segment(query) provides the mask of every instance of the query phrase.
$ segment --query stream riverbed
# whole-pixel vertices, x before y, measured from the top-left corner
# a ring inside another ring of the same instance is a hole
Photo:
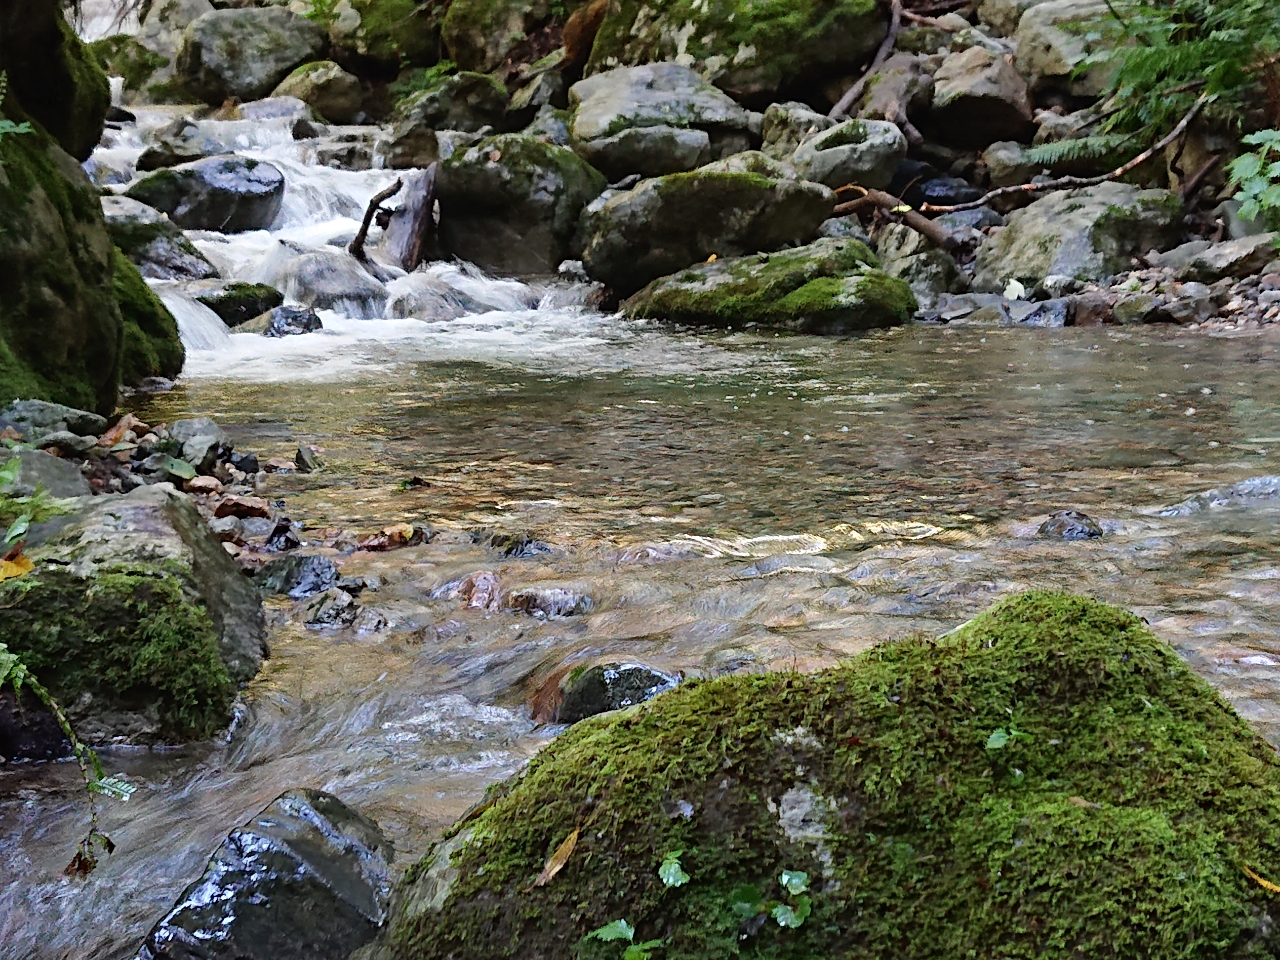
[[[382,630],[304,630],[279,598],[268,602],[273,657],[244,694],[243,714],[227,742],[169,751],[108,750],[104,762],[139,788],[128,804],[104,804],[104,828],[118,846],[85,881],[60,876],[87,820],[74,766],[19,767],[0,774],[0,954],[5,958],[127,958],[227,833],[288,787],[327,789],[376,817],[395,842],[402,870],[491,783],[514,772],[558,730],[533,721],[528,701],[547,676],[573,664],[632,660],[688,675],[820,667],[908,633],[948,630],[1011,591],[1044,586],[1084,592],[1137,611],[1274,743],[1280,744],[1280,482],[1236,483],[1280,473],[1280,343],[1264,333],[1214,339],[1165,329],[958,329],[923,325],[846,340],[686,331],[589,312],[562,289],[523,287],[468,275],[461,279],[506,308],[456,319],[353,319],[322,311],[326,331],[275,341],[225,331],[172,290],[191,355],[176,389],[132,404],[148,423],[208,414],[225,426],[241,449],[289,457],[300,443],[320,448],[320,473],[270,476],[265,493],[311,530],[371,530],[402,520],[427,522],[436,536],[425,546],[341,558],[344,572],[382,580],[360,600],[387,622]],[[354,231],[355,217],[388,174],[320,170],[268,126],[219,132],[285,168],[291,197],[271,233],[195,239],[229,275],[254,281],[281,239],[321,246]],[[435,588],[480,569],[493,572],[503,588],[558,587],[591,598],[589,612],[551,620],[434,597]],[[1041,519],[1059,508],[1082,509],[1104,526],[1103,538],[1073,543],[1035,537]],[[549,548],[526,558],[501,556],[489,534],[528,534]]]

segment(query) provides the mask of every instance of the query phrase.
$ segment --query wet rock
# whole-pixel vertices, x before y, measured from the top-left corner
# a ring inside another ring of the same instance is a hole
[[[930,123],[946,143],[965,148],[983,148],[995,141],[1028,141],[1035,132],[1027,83],[1008,59],[980,46],[974,46],[948,56],[934,77],[934,89]]]
[[[349,124],[354,122],[362,107],[363,93],[359,79],[332,61],[316,61],[299,66],[274,89],[272,97],[295,97],[308,105],[324,121],[335,124]]]
[[[1211,289],[1203,284],[1195,282],[1188,282],[1172,285],[1167,289],[1157,321],[1183,324],[1204,322],[1217,313],[1217,303]]]
[[[1087,25],[1108,17],[1109,12],[1104,0],[1049,0],[1032,6],[1020,18],[1015,35],[1017,70],[1026,77],[1033,94],[1058,93],[1077,98],[1096,98],[1104,92],[1108,76],[1105,62],[1080,68],[1098,46],[1098,33],[1087,30]]]
[[[499,551],[502,556],[506,558],[526,559],[551,553],[551,547],[528,533],[510,534],[494,533],[488,539],[489,546]]]
[[[154,279],[184,279],[197,280],[217,278],[220,273],[187,238],[180,228],[163,213],[137,200],[123,196],[103,196],[102,205],[108,231],[112,241],[139,270],[143,277]]]
[[[265,98],[299,65],[319,59],[326,46],[325,32],[320,25],[281,7],[214,10],[199,17],[186,28],[176,59],[176,74],[185,87],[208,104],[218,106],[231,97],[246,102]]]
[[[388,285],[391,296],[386,312],[391,317],[431,320],[448,320],[460,317],[499,310],[514,311],[536,308],[540,298],[536,288],[513,281],[503,284],[481,279],[482,273],[464,264],[430,264]]]
[[[21,434],[24,440],[32,440],[54,431],[68,431],[80,435],[99,435],[106,431],[108,422],[106,418],[95,413],[41,400],[16,400],[0,412],[0,431],[9,426]]]
[[[97,445],[97,436],[81,436],[65,430],[48,432],[35,442],[36,447],[41,450],[53,450],[64,456],[82,456]]]
[[[0,692],[0,767],[11,761],[49,761],[71,756],[71,746],[56,720],[35,696],[24,689],[19,699],[10,687]]]
[[[822,239],[806,246],[774,253],[723,259],[694,266],[654,281],[623,304],[627,316],[662,319],[684,324],[724,327],[752,325],[810,333],[836,334],[898,325],[908,321],[918,306],[906,282],[887,276],[870,250],[857,240]]]
[[[638,664],[615,663],[595,666],[571,673],[561,684],[562,697],[556,715],[556,722],[573,723],[586,718],[646,701],[677,686],[681,678]]]
[[[294,256],[283,256],[273,262],[267,279],[288,297],[317,310],[323,309],[334,310],[349,317],[363,319],[381,318],[389,294],[386,286],[369,272],[366,266],[345,250],[326,248],[301,252]],[[290,325],[296,326],[296,318],[291,318]],[[286,315],[280,313],[281,323]]]
[[[442,248],[450,254],[494,273],[507,274],[553,274],[558,264],[577,252],[572,242],[582,208],[605,189],[605,178],[569,149],[517,134],[490,137],[441,163],[437,176],[437,194],[440,206],[439,238]]]
[[[93,491],[88,481],[75,464],[40,450],[32,449],[19,449],[12,452],[0,449],[0,468],[5,467],[15,455],[21,463],[15,482],[4,492],[20,497],[34,494],[37,488],[44,488],[52,497],[63,498],[89,496]]]
[[[470,72],[461,72],[442,79],[433,87],[413,95],[397,106],[393,119],[392,140],[403,140],[412,131],[448,130],[475,133],[487,127],[496,129],[504,123],[509,98],[504,85],[488,75]]]
[[[314,789],[286,791],[246,824],[231,832],[210,860],[203,875],[184,891],[172,909],[149,933],[136,960],[280,960],[291,956],[311,960],[346,960],[350,953],[374,938],[387,913],[391,882],[390,864],[395,851],[376,823],[331,795]]]
[[[287,306],[279,306],[269,312],[261,335],[271,338],[299,335],[318,331],[324,328],[320,319],[312,309]]]
[[[507,595],[506,602],[509,608],[523,612],[539,618],[559,618],[583,615],[591,612],[594,607],[593,598],[574,590],[556,587],[528,587],[514,590]]]
[[[345,591],[337,588],[331,588],[316,596],[308,605],[306,623],[310,627],[336,628],[352,626],[360,612],[359,606],[351,595]]]
[[[141,487],[124,496],[96,497],[81,501],[83,509],[28,553],[38,568],[19,583],[0,584],[0,629],[10,650],[20,656],[63,705],[83,740],[96,743],[119,739],[141,743],[207,738],[227,724],[237,685],[251,679],[267,654],[265,622],[259,596],[211,533],[190,499],[165,485]]]
[[[861,222],[856,215],[848,215],[843,217],[829,218],[820,225],[818,234],[821,238],[858,240],[870,246],[872,242],[870,237],[862,226]]]
[[[260,467],[258,458],[253,452],[237,452],[231,454],[228,459],[228,463],[236,469],[246,474],[251,476],[259,472]]]
[[[235,327],[281,305],[284,299],[283,293],[268,285],[241,283],[229,284],[214,292],[196,295],[195,299],[211,309],[229,327]]]
[[[1038,536],[1052,539],[1079,540],[1103,537],[1103,530],[1097,522],[1082,512],[1074,510],[1064,510],[1053,513],[1038,527]]]
[[[950,254],[938,248],[920,234],[902,224],[887,224],[877,235],[877,251],[886,275],[906,281],[921,310],[932,310],[941,294],[962,292],[966,286],[958,266]]]
[[[1048,0],[981,0],[977,5],[977,13],[980,21],[993,28],[997,35],[1007,37],[1013,36],[1017,29],[1020,20],[1027,9],[1045,2]]]
[[[706,162],[749,147],[751,120],[748,112],[689,68],[675,63],[658,63],[609,70],[575,83],[568,92],[573,114],[569,129],[576,150],[613,180],[635,172],[647,177],[690,170]]]
[[[1208,245],[1203,249],[1193,252],[1178,272],[1179,279],[1207,283],[1212,283],[1226,277],[1241,278],[1259,273],[1277,254],[1277,242],[1280,238],[1280,233],[1263,233],[1239,239]]]
[[[294,555],[270,561],[259,570],[255,578],[260,588],[266,595],[283,594],[295,600],[306,599],[338,585],[340,574],[335,564],[326,557]]]
[[[214,230],[229,233],[268,228],[274,220],[283,202],[285,183],[283,173],[271,164],[236,156],[221,156],[181,165],[152,173],[131,187],[126,195],[167,214],[173,222],[184,229]]]
[[[301,526],[287,518],[280,518],[275,523],[263,546],[266,550],[276,552],[283,552],[296,549],[303,544],[298,532]]]
[[[271,519],[270,504],[265,499],[257,497],[232,495],[224,498],[217,506],[214,511],[214,516],[218,518],[231,516],[243,519],[248,518],[256,518]]]
[[[771,103],[765,111],[762,126],[763,145],[761,151],[777,160],[789,160],[800,145],[808,139],[836,125],[837,121],[813,110],[805,104],[797,102]]]
[[[587,240],[583,261],[590,275],[612,287],[620,296],[630,295],[652,280],[691,265],[705,262],[712,253],[723,259],[810,241],[833,207],[832,192],[819,184],[764,178],[756,174],[694,171],[646,180],[630,190],[618,192],[586,218]]]
[[[380,552],[410,546],[416,546],[430,541],[432,537],[431,529],[421,524],[397,523],[384,528],[377,533],[361,539],[358,543],[358,549],[367,551]]]
[[[1112,314],[1115,321],[1122,325],[1134,325],[1158,322],[1160,318],[1161,299],[1151,294],[1133,293],[1121,295],[1112,307]]]
[[[201,132],[195,121],[186,116],[175,119],[149,136],[150,142],[137,161],[136,168],[138,172],[148,172],[230,152],[225,144]]]
[[[979,250],[975,266],[974,288],[985,291],[1002,291],[1011,278],[1032,289],[1050,274],[1084,279],[1098,279],[1129,268],[1134,257],[1154,249],[1167,249],[1177,241],[1182,229],[1182,205],[1178,198],[1163,190],[1143,190],[1124,184],[1109,182],[1082,190],[1053,193],[1008,216],[1008,226]]]
[[[1012,141],[999,141],[990,144],[982,154],[982,161],[986,168],[993,187],[1011,186],[1028,182],[1040,170],[1040,166],[1029,161],[1026,156],[1026,149],[1022,144]]]
[[[1024,326],[1047,328],[1063,328],[1072,321],[1072,299],[1059,297],[1036,303],[1032,310],[1024,317],[1016,322]]]
[[[500,584],[495,574],[490,571],[482,570],[474,572],[463,578],[443,584],[432,591],[431,599],[464,600],[468,609],[493,610],[500,606],[501,596]]]
[[[962,178],[950,176],[941,176],[928,179],[921,183],[915,185],[907,191],[908,202],[916,206],[925,204],[946,205],[956,205],[968,203],[979,199],[984,192]]]
[[[899,164],[907,154],[907,142],[905,136],[895,124],[883,121],[847,120],[807,140],[797,148],[791,160],[802,178],[836,188],[853,182],[870,189],[882,189],[888,186]]]

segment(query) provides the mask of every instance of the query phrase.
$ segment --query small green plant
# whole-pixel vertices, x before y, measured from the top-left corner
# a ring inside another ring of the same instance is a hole
[[[634,943],[635,927],[623,918],[601,926],[585,936],[584,941],[593,939],[605,942],[626,942],[628,945],[622,954],[622,960],[650,960],[651,952],[664,946],[665,940],[652,940],[639,943]]]
[[[812,900],[806,895],[809,888],[809,875],[803,871],[782,870],[779,881],[786,895],[786,900],[765,900],[755,885],[747,884],[738,886],[731,895],[730,906],[752,933],[765,922],[765,917],[772,918],[781,928],[796,929],[803,925],[812,912]]]
[[[677,850],[666,854],[658,870],[658,876],[666,887],[680,887],[687,883],[692,877],[684,870],[680,861],[684,850]]]
[[[985,749],[989,751],[1000,750],[1004,748],[1012,741],[1016,739],[1032,739],[1030,735],[1017,730],[1011,726],[1007,728],[996,728],[988,737],[985,744]]]
[[[435,88],[445,79],[458,71],[457,65],[453,61],[445,59],[428,68],[407,70],[387,88],[397,104],[414,95]]]
[[[0,142],[5,136],[26,134],[31,131],[31,125],[27,122],[18,123],[4,117],[2,112],[0,112]],[[3,103],[7,95],[8,85],[7,73],[0,71],[0,111],[3,109]],[[0,166],[4,165],[0,160]]]
[[[40,485],[32,495],[16,496],[8,492],[16,482],[21,466],[21,460],[14,456],[0,468],[0,526],[6,528],[2,543],[9,546],[26,535],[32,523],[38,523],[69,512],[70,506],[68,502],[53,497]]]
[[[1230,163],[1228,170],[1231,183],[1237,188],[1236,198],[1241,203],[1240,214],[1243,219],[1264,221],[1269,226],[1280,226],[1280,130],[1268,129],[1245,136],[1242,141],[1246,145],[1256,147],[1255,151],[1243,154]]]
[[[338,0],[310,0],[310,9],[303,13],[304,17],[326,27],[330,26],[336,21],[338,14],[337,10]]]

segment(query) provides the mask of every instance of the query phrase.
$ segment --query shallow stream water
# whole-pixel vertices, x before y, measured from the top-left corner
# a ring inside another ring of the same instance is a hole
[[[105,763],[139,787],[129,804],[105,804],[105,827],[118,849],[82,882],[59,876],[87,822],[73,767],[57,765],[0,772],[0,957],[127,958],[227,833],[288,787],[325,788],[376,817],[396,843],[401,869],[494,781],[515,772],[558,728],[534,722],[529,699],[554,672],[583,662],[636,661],[688,675],[823,667],[881,641],[953,627],[1009,592],[1043,586],[1083,592],[1137,611],[1275,744],[1280,741],[1280,481],[1231,486],[1280,472],[1280,341],[1263,334],[1214,339],[1162,329],[961,329],[919,326],[847,340],[697,332],[623,320],[574,307],[572,291],[500,283],[437,267],[509,308],[456,319],[352,319],[324,311],[325,332],[280,340],[233,334],[170,288],[191,353],[176,389],[134,404],[148,422],[209,414],[259,456],[289,456],[303,442],[321,448],[320,473],[271,477],[265,493],[313,531],[370,531],[399,520],[426,521],[436,535],[423,547],[340,558],[346,573],[382,578],[360,601],[388,622],[384,630],[304,630],[283,601],[270,600],[272,659],[244,694],[244,712],[226,742],[168,751],[111,750]],[[363,205],[389,175],[316,169],[284,133],[268,124],[209,127],[286,170],[290,199],[273,231],[197,242],[230,276],[260,280],[281,237],[316,247],[351,234]],[[589,613],[550,620],[433,597],[436,587],[485,569],[506,589],[557,586],[592,598]],[[1036,538],[1039,521],[1058,508],[1083,509],[1105,527],[1103,539],[1073,543]],[[528,534],[550,548],[526,559],[502,557],[489,534]],[[140,146],[127,130],[113,156],[126,161]]]

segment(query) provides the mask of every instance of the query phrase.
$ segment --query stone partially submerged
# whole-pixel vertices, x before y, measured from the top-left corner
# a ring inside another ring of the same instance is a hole
[[[655,281],[625,302],[627,316],[662,319],[684,324],[723,327],[758,326],[809,333],[839,334],[870,329],[897,326],[908,321],[918,306],[906,282],[885,275],[874,255],[861,241],[846,239],[822,239],[810,245],[774,253],[723,259],[698,265]]]
[[[1280,940],[1280,902],[1269,889],[1280,860],[1280,762],[1267,744],[1134,615],[1089,599],[1039,592],[1013,596],[949,635],[883,644],[834,669],[814,674],[764,674],[690,683],[625,712],[583,721],[557,739],[407,873],[381,945],[360,956],[409,960],[621,956],[620,944],[586,936],[623,920],[635,943],[658,941],[665,957],[838,957],[955,960],[964,957],[1236,957],[1273,955]],[[683,878],[659,867],[675,858]]]

